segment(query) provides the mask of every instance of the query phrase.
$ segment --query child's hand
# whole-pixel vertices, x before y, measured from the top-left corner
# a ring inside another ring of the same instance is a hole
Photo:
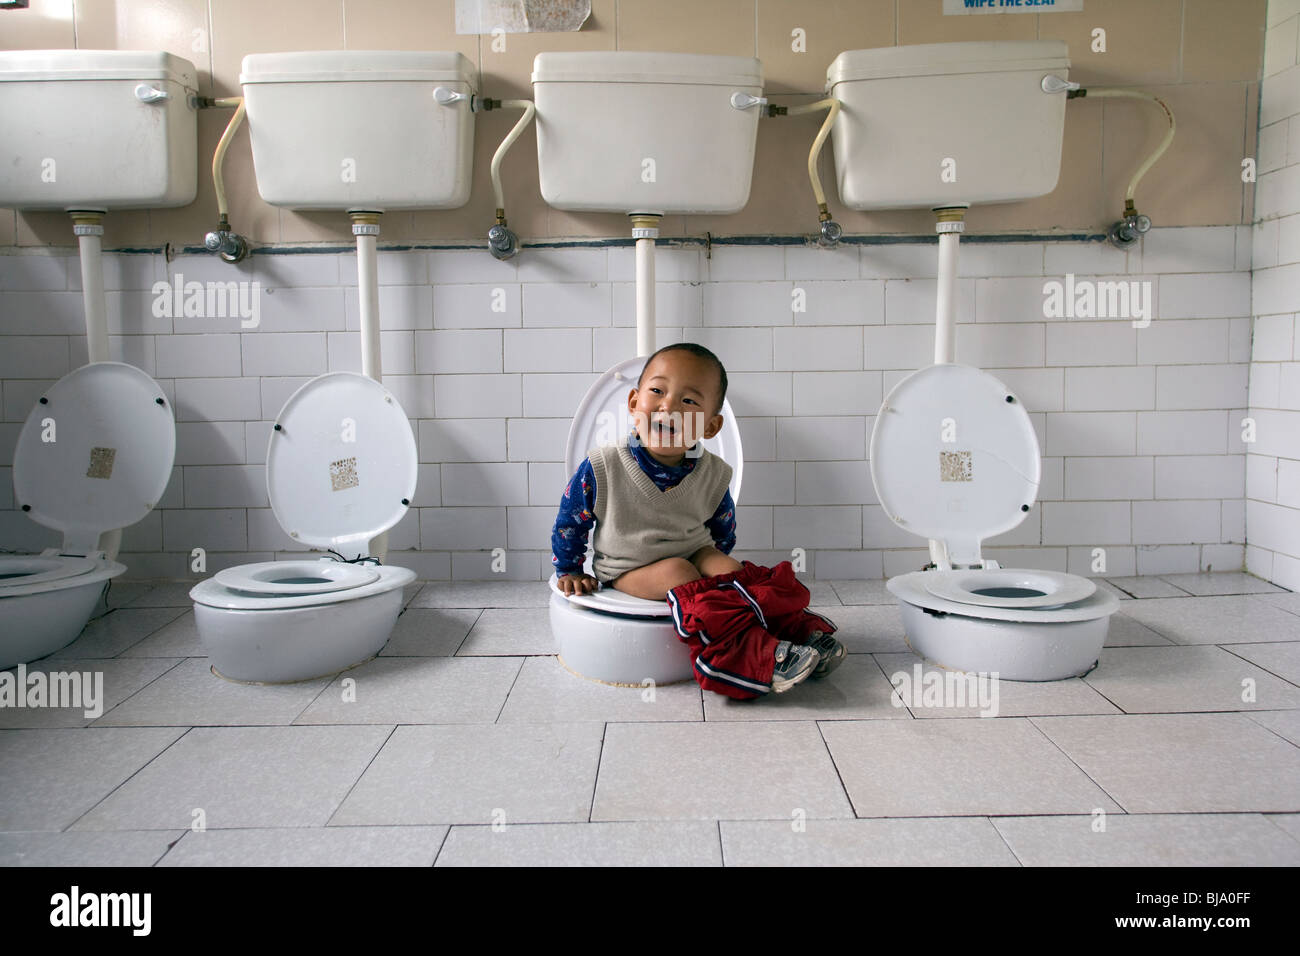
[[[557,583],[561,591],[566,595],[591,593],[597,590],[599,586],[597,579],[584,573],[577,573],[563,576],[559,578]]]

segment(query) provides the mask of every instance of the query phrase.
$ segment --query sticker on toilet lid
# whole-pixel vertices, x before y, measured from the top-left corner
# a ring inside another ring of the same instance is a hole
[[[357,461],[355,456],[333,462],[329,464],[331,486],[331,490],[336,492],[361,486],[357,474]]]
[[[90,463],[86,473],[87,477],[107,480],[111,478],[116,452],[114,448],[93,447],[90,451]]]
[[[1020,525],[1035,500],[1041,472],[1038,442],[1026,410],[1002,382],[982,370],[950,363],[921,369],[899,382],[881,405],[870,441],[870,472],[883,512],[898,526],[923,538],[945,541],[952,562],[972,563],[978,559],[980,542]]]
[[[404,410],[387,389],[368,377],[351,371],[325,374],[305,383],[285,404],[272,430],[267,455],[267,482],[271,507],[284,530],[299,543],[351,553],[366,551],[369,540],[394,526],[408,512],[416,485],[417,455],[414,438]]]

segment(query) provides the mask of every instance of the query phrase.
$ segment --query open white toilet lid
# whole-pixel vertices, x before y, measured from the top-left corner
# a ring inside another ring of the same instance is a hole
[[[1020,525],[1036,497],[1041,471],[1038,441],[1027,411],[1001,381],[978,368],[944,363],[916,371],[898,383],[881,404],[870,442],[870,469],[877,495],[887,516],[898,526],[923,538],[945,541],[952,563],[977,564],[982,541]]]
[[[591,448],[607,445],[624,445],[632,426],[632,419],[627,409],[628,395],[634,389],[648,356],[642,356],[618,363],[600,376],[583,397],[570,427],[565,453],[566,479],[572,476]],[[724,399],[721,411],[724,421],[722,428],[713,438],[700,441],[703,447],[729,464],[733,470],[729,490],[734,502],[739,503],[743,466],[743,454],[738,426],[729,403]]]
[[[411,504],[417,480],[417,449],[406,414],[391,393],[372,378],[353,372],[334,372],[319,376],[301,386],[283,406],[270,437],[267,456],[267,478],[270,503],[279,524],[297,541],[320,548],[361,547],[402,519]]]
[[[135,366],[114,362],[97,362],[80,367],[59,380],[47,390],[28,415],[15,447],[13,475],[15,503],[38,523],[63,532],[66,547],[93,549],[101,532],[131,526],[143,518],[158,502],[169,483],[175,452],[175,423],[170,404],[157,382]]]

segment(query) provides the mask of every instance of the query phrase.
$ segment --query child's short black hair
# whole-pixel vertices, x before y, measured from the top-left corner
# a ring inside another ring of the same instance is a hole
[[[686,342],[670,344],[659,349],[648,358],[643,366],[641,374],[638,379],[638,389],[640,389],[645,372],[652,360],[662,353],[674,350],[684,350],[712,364],[718,372],[720,393],[715,414],[720,411],[727,392],[728,382],[725,367],[714,353],[705,347],[696,343]]]

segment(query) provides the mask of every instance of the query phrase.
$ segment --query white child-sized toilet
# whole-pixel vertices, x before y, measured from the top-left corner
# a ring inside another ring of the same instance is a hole
[[[1020,525],[1034,503],[1041,475],[1038,440],[1028,415],[1016,396],[993,376],[981,370],[957,364],[938,364],[910,374],[892,389],[881,406],[871,438],[869,467],[883,512],[900,528],[937,543],[938,568],[891,577],[886,586],[899,600],[906,636],[917,654],[948,668],[997,674],[1008,680],[1045,681],[1083,675],[1096,663],[1119,600],[1084,577],[1054,571],[1005,569],[981,556],[982,541]]]
[[[302,544],[364,558],[371,540],[395,525],[409,509],[416,485],[417,450],[406,414],[388,390],[366,375],[336,371],[313,379],[294,392],[281,411],[270,436],[266,467],[270,506],[284,531]],[[262,683],[292,682],[336,673],[375,656],[387,641],[403,605],[403,587],[415,579],[414,571],[396,566],[304,558],[229,567],[191,589],[197,629],[217,675],[234,681]]]
[[[532,77],[536,102],[539,186],[544,199],[557,209],[629,213],[635,242],[637,351],[640,355],[608,369],[585,395],[569,432],[565,461],[566,480],[594,447],[625,444],[631,427],[626,401],[655,345],[655,245],[660,217],[667,214],[733,213],[748,201],[762,98],[762,64],[755,58],[638,51],[543,52],[536,57]],[[666,601],[640,600],[608,587],[591,594],[566,596],[551,577],[550,620],[562,663],[581,676],[613,684],[664,683],[691,678],[689,649],[678,639]],[[733,467],[729,493],[738,502],[743,466],[739,433],[730,405],[723,401],[723,430],[701,444]]]
[[[84,365],[60,379],[40,397],[22,427],[13,458],[14,505],[38,523],[62,532],[64,542],[37,555],[0,555],[0,669],[45,657],[72,642],[82,632],[107,582],[127,569],[99,548],[100,534],[137,523],[158,503],[170,479],[175,449],[175,425],[170,405],[158,384],[140,369],[114,361]]]
[[[641,599],[607,586],[586,595],[565,595],[559,588],[557,575],[551,575],[550,627],[558,645],[560,661],[570,670],[582,676],[605,683],[636,685],[650,679],[658,685],[692,678],[692,666],[688,648],[677,635],[667,602]],[[615,366],[602,375],[584,396],[570,429],[565,453],[565,478],[571,477],[591,449],[602,445],[626,443],[632,424],[627,408],[628,393],[636,384],[646,360],[637,357]],[[723,400],[724,426],[716,436],[701,443],[706,449],[724,460],[734,469],[728,491],[738,504],[743,470],[743,458],[739,431],[730,404]],[[583,570],[592,574],[590,557]]]

